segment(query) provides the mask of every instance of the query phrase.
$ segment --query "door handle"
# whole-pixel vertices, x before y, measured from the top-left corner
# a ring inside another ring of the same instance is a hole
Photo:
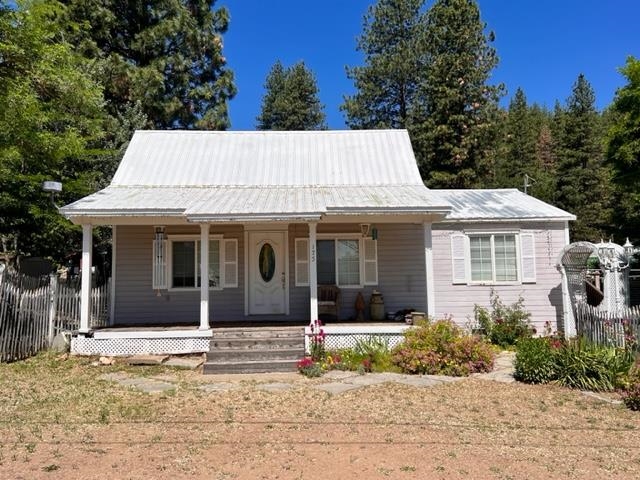
[[[283,271],[281,275],[282,288],[285,289],[285,274]]]

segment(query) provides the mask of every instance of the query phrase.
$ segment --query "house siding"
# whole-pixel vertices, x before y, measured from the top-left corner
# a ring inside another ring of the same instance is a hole
[[[565,244],[564,222],[517,222],[512,223],[478,223],[448,224],[442,223],[433,225],[433,248],[435,279],[435,298],[436,316],[451,315],[456,322],[462,325],[468,324],[473,318],[473,311],[475,304],[488,307],[492,287],[506,305],[516,302],[521,295],[524,300],[524,308],[531,313],[531,321],[538,332],[542,332],[546,322],[550,321],[554,331],[562,324],[562,307],[561,276],[555,266],[557,256]],[[522,231],[534,233],[535,245],[536,283],[510,285],[455,285],[452,281],[451,235],[455,233],[470,233],[475,231],[480,232]]]
[[[116,240],[115,325],[136,325],[198,323],[200,298],[198,289],[187,291],[156,291],[152,289],[152,260],[151,249],[154,231],[153,226],[119,226]],[[426,309],[426,288],[423,233],[422,225],[406,224],[376,224],[378,231],[378,285],[357,289],[342,288],[341,320],[355,317],[355,301],[358,292],[362,292],[367,303],[374,289],[381,291],[384,297],[386,311],[393,312],[405,308]],[[238,239],[238,287],[210,292],[210,320],[213,325],[217,321],[303,320],[308,321],[310,307],[309,302],[309,287],[295,287],[295,238],[308,238],[308,228],[307,224],[291,224],[288,228],[289,288],[290,315],[257,315],[245,316],[245,299],[244,230],[242,226],[211,226],[210,234],[220,234],[227,238]],[[359,226],[355,224],[329,224],[321,223],[318,227],[318,233],[359,233]],[[184,234],[199,235],[199,226],[166,226],[166,235]]]

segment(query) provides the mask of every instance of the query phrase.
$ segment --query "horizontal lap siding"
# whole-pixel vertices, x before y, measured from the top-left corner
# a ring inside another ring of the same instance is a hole
[[[160,297],[152,287],[152,256],[151,249],[155,230],[150,226],[118,226],[116,240],[117,244],[116,273],[116,305],[115,310],[116,324],[151,324],[198,323],[200,298],[199,288],[192,291],[160,291]],[[241,227],[230,227],[223,229],[212,225],[210,234],[223,234],[226,239],[238,238],[238,287],[210,292],[210,320],[235,320],[244,318],[244,271],[243,267],[244,251],[243,231]],[[166,235],[182,234],[199,235],[201,229],[191,226],[167,226]]]
[[[564,223],[560,222],[541,223],[493,224],[433,224],[433,245],[435,278],[436,316],[451,315],[458,324],[465,324],[473,318],[473,307],[477,304],[488,308],[491,286],[479,285],[452,285],[451,243],[450,238],[452,233],[489,232],[514,231],[533,232],[535,236],[536,272],[536,282],[531,284],[511,285],[497,285],[493,287],[505,304],[510,304],[518,300],[520,294],[524,299],[524,308],[532,314],[531,321],[540,333],[546,321],[550,321],[553,329],[557,328],[561,320],[562,310],[561,277],[555,266],[557,256],[565,244]]]
[[[152,258],[151,249],[154,231],[152,226],[119,226],[117,230],[116,303],[116,324],[146,324],[199,323],[199,290],[187,291],[161,291],[159,297],[152,287]],[[374,225],[378,230],[378,273],[379,285],[366,287],[362,289],[342,289],[341,319],[348,319],[356,316],[355,305],[357,293],[363,292],[367,306],[373,289],[382,291],[387,313],[407,308],[424,311],[426,307],[423,236],[423,225],[403,224]],[[210,321],[269,320],[274,319],[309,320],[309,287],[295,287],[295,238],[308,238],[308,226],[304,224],[291,224],[289,228],[289,263],[290,315],[272,315],[244,316],[244,231],[242,226],[225,227],[211,226],[210,233],[238,239],[238,287],[211,292],[210,303]],[[358,224],[319,224],[318,233],[360,233]],[[166,235],[183,234],[198,235],[200,231],[197,226],[167,226]],[[368,307],[365,312],[368,319]]]

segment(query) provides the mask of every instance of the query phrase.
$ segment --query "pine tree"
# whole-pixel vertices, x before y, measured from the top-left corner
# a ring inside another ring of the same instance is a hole
[[[605,167],[603,159],[603,134],[600,124],[600,118],[595,108],[595,98],[594,91],[584,75],[580,74],[573,87],[572,94],[567,101],[566,111],[561,112],[555,109],[560,132],[557,144],[557,190],[556,205],[576,215],[577,220],[571,224],[572,241],[583,240],[596,241],[609,234],[611,219],[610,186],[611,174],[609,169]]]
[[[425,0],[379,0],[376,4],[370,7],[364,19],[362,33],[358,40],[357,50],[364,54],[364,66],[347,68],[347,75],[354,83],[357,91],[354,95],[345,97],[345,102],[341,108],[346,114],[347,125],[351,128],[407,128],[408,112],[413,108],[417,87],[424,70],[425,58],[423,54],[423,46],[424,15],[421,11]]]
[[[291,67],[285,69],[279,60],[277,61],[267,76],[265,83],[265,93],[262,103],[261,112],[257,119],[257,130],[317,130],[326,128],[324,108],[319,99],[319,93],[316,81],[312,72],[305,66],[304,62],[299,62]]]
[[[437,0],[427,13],[424,42],[426,63],[416,95],[419,100],[411,113],[411,120],[414,145],[422,175],[429,187],[464,188],[479,186],[489,168],[495,140],[498,110],[497,103],[504,87],[488,85],[488,79],[499,60],[491,44],[494,34],[484,35],[485,25],[481,20],[479,10],[475,0]]]
[[[229,126],[227,103],[236,93],[231,70],[226,67],[226,60],[222,52],[222,34],[228,29],[229,15],[225,8],[214,9],[215,0],[145,0],[134,2],[119,0],[62,0],[68,7],[68,14],[72,22],[88,25],[88,29],[70,29],[67,33],[71,40],[84,55],[99,62],[102,68],[99,79],[105,84],[105,96],[109,113],[115,118],[138,102],[151,127],[162,129],[183,128],[224,129]]]
[[[637,244],[640,239],[640,60],[629,56],[625,66],[620,69],[621,73],[627,78],[627,84],[617,91],[612,106],[613,115],[612,124],[608,133],[607,159],[614,167],[617,205],[615,212],[616,224],[622,237],[628,236]]]
[[[500,160],[497,183],[501,187],[513,188],[522,186],[525,174],[535,177],[537,173],[536,162],[536,151],[537,129],[535,128],[533,115],[528,105],[524,91],[518,87],[509,105],[506,123],[505,140],[505,156]]]

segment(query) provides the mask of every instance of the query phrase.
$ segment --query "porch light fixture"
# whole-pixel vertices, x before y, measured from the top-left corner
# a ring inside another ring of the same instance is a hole
[[[370,224],[360,224],[360,228],[362,235],[363,238],[368,236],[369,234],[370,228]]]
[[[62,183],[55,181],[44,181],[42,184],[42,190],[45,192],[50,193],[51,201],[52,205],[57,209],[59,208],[55,202],[55,195],[62,192]]]

